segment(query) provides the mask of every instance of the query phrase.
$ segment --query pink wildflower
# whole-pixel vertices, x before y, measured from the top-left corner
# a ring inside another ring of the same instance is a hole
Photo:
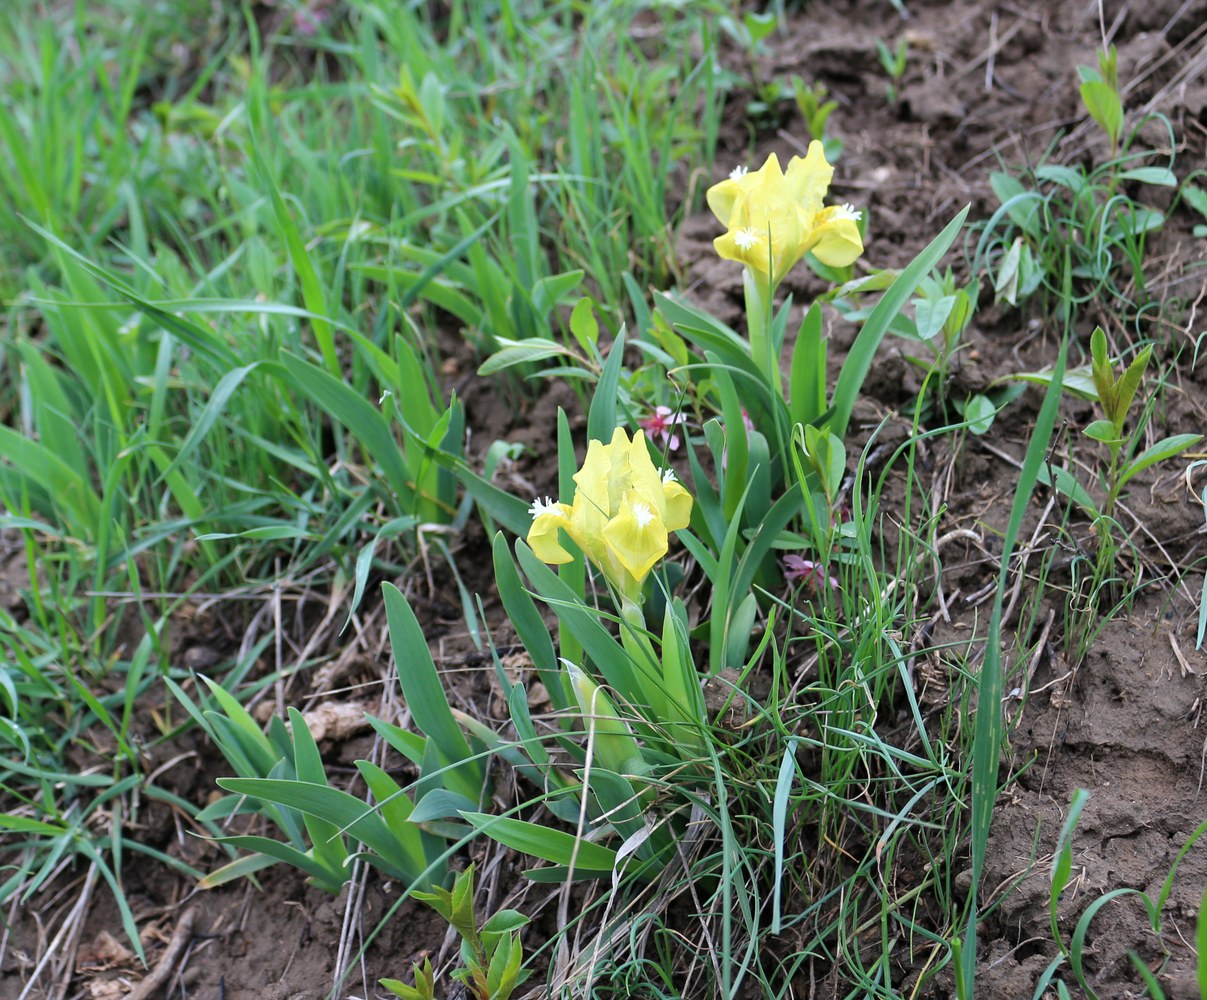
[[[639,421],[639,425],[652,440],[660,440],[671,451],[675,451],[680,447],[681,437],[674,427],[685,423],[687,418],[685,414],[675,412],[669,407],[660,405],[655,407],[651,415],[643,420]]]
[[[783,559],[785,570],[785,578],[791,583],[800,582],[808,591],[819,592],[822,584],[827,582],[832,592],[837,593],[839,589],[839,580],[833,576],[828,577],[824,566],[794,554],[788,554]]]

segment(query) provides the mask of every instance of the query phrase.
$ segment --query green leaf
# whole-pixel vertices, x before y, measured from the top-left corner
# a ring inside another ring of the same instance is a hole
[[[963,404],[962,415],[969,425],[969,432],[975,435],[983,435],[990,429],[996,417],[997,408],[991,399],[982,394],[974,394]]]
[[[750,37],[753,44],[757,44],[776,29],[777,19],[774,13],[759,13],[752,11],[746,11],[743,16],[743,23]]]
[[[1029,190],[1013,175],[1003,172],[995,172],[990,174],[990,183],[1006,214],[1022,231],[1033,238],[1041,235],[1039,229],[1039,215],[1042,198],[1038,193]]]
[[[922,340],[928,340],[941,332],[956,303],[955,295],[948,295],[935,299],[921,299],[916,301],[915,310],[917,336]]]
[[[959,979],[958,994],[967,998],[974,998],[977,955],[978,898],[998,787],[1004,723],[1000,709],[1003,685],[1001,661],[1004,600],[1015,547],[1037,480],[1041,478],[1057,417],[1060,395],[1055,386],[1062,382],[1067,356],[1067,340],[1062,340],[1053,376],[1034,426],[1012,503],[1010,519],[1003,538],[996,593],[990,616],[985,655],[977,683],[978,710],[974,721],[972,782],[970,812],[971,838],[971,879],[960,967],[954,972]]]
[[[578,641],[608,684],[623,698],[641,700],[641,690],[634,674],[634,665],[629,655],[615,638],[600,623],[598,613],[584,605],[572,589],[547,566],[539,560],[524,541],[516,540],[515,550],[520,567],[531,583],[535,591],[544,599],[559,620]]]
[[[584,271],[580,269],[564,273],[540,278],[532,285],[531,298],[534,311],[541,321],[546,321],[550,312],[559,305],[581,284],[584,277]]]
[[[787,816],[792,786],[796,773],[796,754],[799,743],[798,739],[788,739],[782,758],[774,792],[772,818],[775,855],[771,930],[773,934],[779,934],[781,927],[781,884],[784,871],[784,852]]]
[[[428,737],[447,765],[465,764],[445,772],[440,779],[444,785],[475,802],[481,797],[484,775],[481,762],[469,760],[471,751],[451,712],[441,681],[417,618],[402,593],[392,583],[384,583],[383,588],[391,646],[405,700],[417,727]]]
[[[535,823],[477,812],[462,812],[463,818],[477,830],[499,843],[529,856],[561,865],[602,872],[611,872],[616,861],[616,852],[602,845],[576,837],[568,833]]]
[[[1207,997],[1207,887],[1205,887],[1197,918],[1195,939],[1197,948],[1196,979],[1201,997]]]
[[[1064,374],[1061,389],[1077,398],[1092,402],[1099,401],[1098,391],[1090,370],[1086,366],[1067,370]],[[1036,372],[1015,374],[1007,377],[1014,379],[1045,385],[1050,385],[1053,374],[1049,371]]]
[[[1191,183],[1185,183],[1181,190],[1181,194],[1184,200],[1203,217],[1207,219],[1207,191]]]
[[[1144,451],[1129,463],[1120,475],[1118,483],[1119,488],[1140,472],[1156,463],[1172,457],[1192,447],[1204,439],[1202,434],[1180,434],[1163,439]]]
[[[478,375],[487,376],[510,367],[544,360],[548,358],[571,353],[562,345],[554,341],[542,338],[531,338],[521,341],[512,341],[501,338],[497,338],[501,348],[484,361],[478,368]]]
[[[287,352],[282,352],[279,368],[292,387],[309,397],[333,419],[357,438],[367,458],[381,467],[392,490],[394,499],[401,504],[403,513],[410,513],[414,502],[414,488],[409,479],[399,445],[386,420],[373,404],[341,379]]]
[[[617,424],[617,396],[625,343],[625,330],[623,326],[613,342],[590,405],[588,415],[588,438],[606,443],[610,442]]]
[[[1016,237],[1009,250],[1003,258],[994,280],[995,301],[1005,301],[1013,305],[1017,305],[1019,294],[1020,276],[1021,272],[1023,243],[1022,237]]]
[[[594,314],[592,300],[588,297],[582,297],[576,304],[571,314],[569,326],[572,334],[582,349],[590,354],[595,351],[598,340],[599,334],[599,326]]]
[[[1175,174],[1166,167],[1140,167],[1123,171],[1116,176],[1118,180],[1131,180],[1156,186],[1177,187],[1177,179]]]
[[[568,706],[563,676],[558,669],[557,657],[549,631],[528,591],[524,588],[506,539],[500,531],[493,539],[492,550],[495,581],[504,610],[518,637],[531,658],[555,708],[560,710]]]
[[[1081,507],[1092,517],[1097,519],[1100,515],[1096,504],[1081,484],[1072,473],[1061,467],[1053,467],[1045,465],[1040,468],[1038,475],[1038,480],[1045,485],[1052,487]]]
[[[1152,354],[1152,346],[1149,345],[1136,355],[1116,384],[1115,391],[1115,404],[1116,412],[1112,415],[1117,427],[1121,427],[1135,397]]]
[[[1083,429],[1083,433],[1092,439],[1108,445],[1117,445],[1122,441],[1117,435],[1114,422],[1104,419],[1094,421]]]
[[[201,888],[214,888],[239,878],[247,877],[264,868],[279,862],[284,862],[309,874],[317,885],[331,893],[338,893],[350,874],[344,870],[331,870],[325,867],[310,854],[271,838],[256,836],[233,836],[216,838],[217,843],[256,852],[253,856],[238,858],[206,875],[199,883]]]
[[[826,341],[823,335],[821,311],[816,301],[806,313],[799,328],[792,356],[789,380],[789,411],[792,423],[810,424],[822,417],[827,405]]]
[[[372,851],[398,877],[413,881],[420,873],[412,868],[412,860],[407,850],[378,814],[361,799],[328,785],[283,779],[265,779],[218,778],[219,786],[230,792],[275,803],[321,819],[342,828]]]
[[[1081,84],[1079,92],[1088,112],[1103,129],[1112,143],[1117,145],[1123,131],[1123,107],[1118,93],[1108,83],[1092,80]]]
[[[900,274],[883,296],[857,336],[845,361],[834,389],[833,408],[827,428],[840,439],[844,439],[851,413],[880,344],[891,322],[917,288],[922,278],[934,268],[954,241],[962,226],[969,210],[967,205],[927,247],[922,250]]]

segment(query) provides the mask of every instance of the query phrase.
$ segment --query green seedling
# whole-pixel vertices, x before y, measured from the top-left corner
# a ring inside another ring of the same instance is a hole
[[[1036,985],[1033,997],[1040,998],[1051,986],[1062,996],[1069,996],[1067,986],[1055,976],[1065,965],[1070,969],[1077,984],[1089,1000],[1099,1000],[1086,960],[1094,951],[1088,940],[1092,923],[1102,909],[1115,900],[1132,899],[1140,903],[1152,933],[1167,956],[1168,952],[1161,940],[1164,910],[1174,889],[1180,864],[1188,852],[1207,831],[1207,823],[1200,824],[1180,849],[1155,899],[1141,890],[1125,887],[1113,889],[1094,899],[1083,909],[1070,936],[1062,933],[1058,908],[1061,898],[1070,885],[1073,868],[1072,838],[1082,811],[1091,794],[1079,788],[1075,793],[1060,833],[1052,864],[1048,903],[1051,935],[1059,951],[1045,969]],[[1134,952],[1129,952],[1133,967],[1151,996],[1158,998],[1164,995],[1155,976]],[[1197,967],[1197,982],[1203,987],[1207,966],[1203,961],[1204,917],[1200,909],[1196,938],[1200,949]]]
[[[1139,415],[1132,433],[1128,435],[1124,429],[1152,354],[1152,345],[1143,348],[1117,378],[1109,356],[1105,332],[1098,326],[1091,337],[1091,372],[1099,405],[1105,415],[1084,428],[1085,435],[1105,446],[1110,458],[1102,480],[1107,495],[1101,510],[1102,518],[1112,519],[1121,490],[1135,475],[1152,465],[1176,456],[1202,440],[1201,434],[1179,434],[1160,440],[1137,455],[1131,456],[1145,427],[1144,415]]]
[[[877,54],[881,65],[889,77],[889,81],[886,85],[886,95],[890,104],[896,104],[899,98],[899,85],[907,67],[908,53],[908,40],[903,34],[898,40],[895,49],[890,49],[882,39],[876,38]]]
[[[822,142],[828,160],[832,163],[837,162],[841,155],[843,144],[837,137],[826,136],[826,126],[831,114],[839,106],[835,100],[827,100],[829,90],[823,82],[817,81],[808,86],[798,75],[792,75],[791,82],[794,97],[810,138]]]
[[[1151,414],[1151,405],[1136,409],[1135,404],[1153,353],[1151,345],[1142,349],[1118,375],[1108,353],[1106,335],[1099,326],[1091,336],[1091,363],[1089,371],[1070,371],[1060,380],[1062,390],[1097,402],[1103,415],[1083,428],[1083,434],[1106,448],[1106,461],[1096,483],[1101,502],[1068,468],[1046,465],[1041,479],[1072,501],[1089,516],[1097,541],[1097,554],[1092,574],[1077,591],[1088,594],[1088,612],[1078,616],[1087,625],[1097,620],[1102,601],[1113,599],[1116,592],[1116,542],[1119,526],[1114,515],[1124,488],[1137,474],[1158,463],[1176,457],[1202,440],[1202,434],[1179,434],[1166,437],[1139,451]],[[1078,650],[1084,651],[1084,637],[1079,629]],[[1032,380],[1049,381],[1049,376],[1027,376]]]
[[[455,875],[452,890],[438,887],[431,892],[414,892],[414,896],[431,907],[456,930],[461,939],[460,955],[463,966],[451,974],[462,983],[470,1000],[509,1000],[513,993],[532,973],[522,968],[523,952],[518,933],[530,920],[514,909],[499,910],[479,927],[474,907],[474,867],[472,863],[466,870]],[[401,1000],[435,1000],[435,977],[429,960],[425,959],[424,963],[413,967],[414,987],[392,979],[381,980],[380,984]]]
[[[1144,252],[1148,236],[1163,227],[1166,213],[1139,202],[1119,186],[1122,182],[1171,188],[1177,187],[1173,150],[1177,148],[1171,124],[1163,116],[1148,116],[1127,133],[1113,49],[1100,55],[1098,68],[1079,67],[1081,97],[1094,120],[1102,127],[1110,142],[1109,158],[1088,168],[1079,162],[1068,166],[1051,161],[1057,139],[1038,166],[1015,173],[1000,170],[989,178],[1001,205],[985,226],[974,257],[974,271],[990,273],[997,300],[1017,305],[1041,289],[1056,308],[1057,318],[1067,324],[1083,304],[1108,299],[1129,317],[1142,315],[1147,304]],[[1145,164],[1157,154],[1129,148],[1143,125],[1150,123],[1162,124],[1168,133],[1166,163]]]
[[[1079,92],[1088,113],[1103,129],[1111,143],[1111,158],[1115,156],[1123,137],[1124,117],[1124,107],[1119,92],[1116,49],[1113,45],[1098,55],[1099,65],[1097,69],[1078,65],[1077,70],[1081,82]]]

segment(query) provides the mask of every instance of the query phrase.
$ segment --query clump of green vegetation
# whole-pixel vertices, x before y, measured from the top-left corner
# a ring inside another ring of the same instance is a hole
[[[1157,305],[1151,301],[1145,269],[1145,250],[1149,236],[1164,226],[1165,213],[1138,200],[1128,190],[1145,186],[1176,188],[1173,126],[1159,115],[1148,115],[1127,127],[1113,47],[1099,55],[1099,69],[1078,66],[1082,102],[1109,142],[1107,158],[1091,165],[1053,163],[1060,141],[1056,139],[1040,165],[1015,172],[1003,170],[992,174],[990,180],[1001,206],[983,226],[972,263],[976,273],[989,272],[997,299],[1015,306],[1037,293],[1042,296],[1044,311],[1066,326],[1081,309],[1099,308],[1125,325],[1138,327]],[[1135,148],[1142,129],[1149,125],[1161,125],[1170,139],[1164,151]]]
[[[1200,434],[1152,438],[1155,394],[1142,392],[1160,345],[1123,346],[1121,375],[1102,328],[1091,337],[1089,371],[1068,370],[1066,338],[1032,423],[1014,491],[984,594],[993,608],[965,642],[933,644],[927,630],[944,616],[944,547],[961,539],[985,547],[984,530],[952,526],[931,465],[937,443],[957,459],[1022,390],[1022,381],[956,393],[984,267],[1009,305],[1032,294],[1071,330],[1079,307],[1106,290],[1131,318],[1144,310],[1144,237],[1163,221],[1124,192],[1170,179],[1169,166],[1134,166],[1112,51],[1082,73],[1081,98],[1109,141],[1109,164],[993,177],[1003,205],[983,227],[971,277],[943,266],[970,212],[957,211],[903,268],[873,268],[864,209],[830,196],[840,144],[825,131],[835,104],[824,85],[761,80],[757,65],[783,12],[734,14],[725,4],[558,3],[304,4],[259,21],[198,0],[171,10],[119,0],[47,18],[23,7],[0,44],[0,260],[10,304],[0,357],[0,527],[19,544],[27,576],[18,607],[0,609],[1,830],[13,858],[0,903],[41,899],[70,867],[109,887],[131,945],[145,958],[122,868],[136,852],[206,889],[290,865],[331,895],[374,873],[443,917],[458,954],[381,985],[403,1000],[434,1000],[450,977],[477,1000],[507,1000],[541,968],[548,996],[784,995],[810,962],[824,962],[854,996],[894,997],[906,953],[921,992],[952,980],[959,997],[975,996],[989,833],[1000,790],[1011,588],[1035,491],[1046,483],[1074,503],[1061,528],[1094,532],[1092,628],[1111,612],[1123,492],[1138,474],[1197,445]],[[718,69],[716,25],[751,56],[753,133],[794,100],[812,142],[783,166],[775,154],[700,191],[732,80]],[[735,328],[677,293],[676,228],[702,197],[717,220],[715,251],[740,276],[745,310]],[[344,769],[332,760],[309,704],[355,658],[393,665],[367,682],[394,715],[360,715],[373,748]],[[152,755],[192,728],[227,764],[220,795],[203,805],[173,793]],[[890,334],[908,345],[922,391],[877,426],[860,426],[865,387]],[[531,446],[556,467],[555,481],[528,484],[519,446],[472,422],[480,384],[518,411],[548,413]],[[507,856],[525,885],[561,887],[552,940],[536,950],[522,902],[487,900],[476,875]],[[490,710],[455,684],[455,663],[424,629],[443,584],[489,686]],[[1083,433],[1104,451],[1093,480],[1053,461],[1062,398],[1076,387],[1102,411]],[[147,803],[166,805],[213,853],[194,866],[142,834]],[[1041,988],[1067,967],[1083,990],[1089,924],[1112,893],[1090,906],[1069,938],[1052,919],[1054,958]],[[189,617],[220,600],[233,654],[192,655]],[[1078,798],[1058,842],[1051,883],[1052,913],[1067,887]],[[569,382],[586,421],[532,405],[549,379]],[[829,303],[856,330],[834,379],[823,309]],[[801,309],[784,280],[802,263],[831,288]],[[894,103],[909,58],[906,40],[877,46]],[[929,656],[946,668],[941,699],[924,704],[918,664]],[[1145,907],[1156,935],[1168,891]]]

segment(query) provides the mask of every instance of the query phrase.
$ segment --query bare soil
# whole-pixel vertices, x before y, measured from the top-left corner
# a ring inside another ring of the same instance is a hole
[[[1087,906],[1108,890],[1125,885],[1156,896],[1178,853],[1207,814],[1203,788],[1207,727],[1201,725],[1207,657],[1194,646],[1204,561],[1203,511],[1180,468],[1158,466],[1132,482],[1124,516],[1146,586],[1126,611],[1100,627],[1081,663],[1070,658],[1065,616],[1053,603],[1026,610],[1034,581],[1025,578],[1007,650],[1007,687],[1030,690],[1025,709],[1009,697],[1004,707],[1012,724],[1001,776],[1018,772],[995,816],[984,892],[996,903],[981,927],[980,983],[987,997],[1027,997],[1053,953],[1047,910],[1047,872],[1058,832],[1075,789],[1093,793],[1074,839],[1075,887],[1062,900],[1060,918],[1066,938]],[[845,146],[831,196],[866,207],[871,223],[865,260],[876,266],[904,265],[967,202],[975,221],[997,208],[987,178],[999,164],[1035,163],[1058,134],[1057,161],[1078,162],[1105,154],[1093,128],[1083,125],[1074,66],[1094,64],[1102,36],[1097,3],[909,2],[906,21],[886,2],[796,5],[757,68],[765,79],[794,74],[824,82],[840,104],[829,125]],[[440,922],[374,874],[357,880],[337,899],[305,886],[299,875],[278,865],[249,882],[204,892],[159,864],[130,854],[123,865],[123,882],[154,968],[185,910],[196,911],[194,934],[159,996],[216,1000],[318,1000],[344,972],[339,997],[383,997],[379,977],[408,977],[411,961],[450,959],[455,945]],[[930,457],[937,496],[947,504],[942,531],[965,527],[985,539],[983,546],[961,541],[943,553],[950,570],[941,583],[949,617],[935,620],[931,644],[968,641],[987,608],[970,602],[996,574],[995,539],[1004,526],[1038,398],[1028,395],[1004,412],[986,438],[938,443]],[[1204,166],[1207,108],[1203,61],[1207,0],[1104,4],[1131,110],[1147,106],[1168,116],[1177,135],[1179,171]],[[64,877],[57,896],[9,914],[12,939],[0,977],[0,996],[16,997],[64,916],[88,887],[84,926],[61,993],[35,988],[28,996],[122,997],[146,974],[122,943],[118,918],[105,886],[85,887]],[[1129,949],[1151,964],[1170,998],[1194,997],[1193,922],[1207,877],[1207,846],[1196,846],[1183,859],[1165,915],[1164,953],[1134,900],[1119,899],[1101,911],[1088,936],[1092,984],[1103,998],[1139,994]],[[1188,208],[1174,213],[1154,246],[1156,297],[1183,302],[1158,354],[1171,368],[1155,431],[1161,434],[1207,430],[1207,366],[1189,362],[1204,272],[1184,269],[1203,255]],[[502,485],[523,496],[552,491],[555,474],[546,446],[557,405],[576,413],[574,394],[560,385],[528,408],[469,376],[473,361],[452,356],[447,372],[466,397],[470,425],[480,446],[501,435],[531,446],[529,456],[503,471]],[[332,674],[295,677],[287,704],[356,701],[383,718],[405,719],[385,647],[383,615],[370,607],[331,657]],[[489,719],[500,714],[489,666],[472,656],[453,583],[440,566],[420,567],[400,584],[415,598],[433,649],[464,707]],[[973,391],[1000,374],[1052,364],[1058,342],[1034,311],[993,308],[986,288],[958,379]],[[739,271],[712,253],[716,222],[705,212],[685,226],[680,258],[689,296],[736,324],[742,307]],[[161,785],[192,802],[205,802],[226,764],[192,732],[153,750]],[[902,413],[920,381],[897,347],[887,342],[858,415],[864,432],[885,419],[909,426]],[[174,808],[145,803],[132,835],[205,871],[219,858]],[[482,856],[492,903],[540,908],[549,895],[522,886],[511,858]],[[791,103],[756,135],[756,155],[803,153],[808,138]],[[749,157],[751,132],[740,93],[731,103],[715,180]],[[904,32],[911,53],[897,104],[888,103],[874,39],[894,42]],[[241,638],[195,626],[180,630],[181,654],[216,661],[234,654]],[[488,540],[480,533],[461,540],[455,556],[471,587],[490,593]],[[914,675],[923,702],[937,705],[948,693],[943,657],[933,656]],[[373,751],[363,733],[322,744],[334,773]],[[1036,551],[1072,542],[1040,523],[1037,513],[1024,534]],[[910,996],[922,958],[896,955],[899,993]],[[547,905],[525,945],[537,948],[553,928]],[[822,287],[801,268],[791,289],[802,300]],[[1074,324],[1081,338],[1108,316],[1093,307]],[[836,366],[853,332],[835,321],[832,332]],[[487,597],[495,641],[510,641],[509,627]],[[946,997],[951,987],[939,980],[921,995]],[[1087,411],[1070,403],[1065,414],[1074,428]],[[1069,586],[1058,559],[1050,583]],[[146,712],[170,711],[167,693]]]

